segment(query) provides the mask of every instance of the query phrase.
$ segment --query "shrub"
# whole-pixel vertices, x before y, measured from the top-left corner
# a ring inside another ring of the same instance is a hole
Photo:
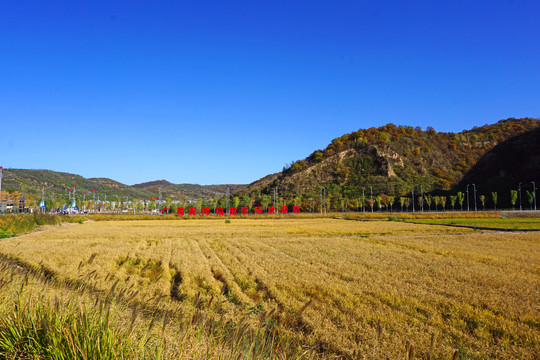
[[[10,214],[8,215],[0,215],[0,232],[12,234],[21,234],[29,232],[33,230],[38,226],[49,225],[56,225],[65,222],[75,223],[76,222],[82,223],[87,218],[83,216],[67,216],[59,215],[37,214]]]

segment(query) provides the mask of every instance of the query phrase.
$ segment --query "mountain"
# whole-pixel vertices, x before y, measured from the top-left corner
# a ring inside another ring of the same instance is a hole
[[[75,187],[77,194],[81,195],[86,192],[88,197],[91,197],[94,189],[102,198],[106,191],[110,196],[117,194],[123,197],[127,196],[143,198],[150,196],[149,192],[141,192],[128,186],[110,179],[88,179],[79,175],[62,172],[57,172],[49,170],[9,169],[4,169],[4,177],[2,185],[2,190],[9,191],[18,191],[26,196],[35,197],[40,197],[42,185],[44,185],[46,193],[56,197],[67,197],[68,190],[72,190]]]
[[[512,137],[537,128],[540,124],[539,119],[529,118],[516,119],[511,118],[487,125],[456,133],[437,132],[429,126],[425,131],[418,127],[387,125],[377,128],[362,129],[335,139],[323,150],[316,150],[305,159],[296,161],[285,167],[281,173],[273,174],[260,179],[238,192],[238,196],[246,194],[253,196],[271,193],[276,187],[280,196],[290,198],[298,196],[318,198],[322,186],[326,187],[326,193],[351,199],[361,197],[363,188],[368,194],[372,189],[374,194],[403,195],[411,193],[413,186],[419,193],[421,185],[424,192],[445,192],[455,186],[483,155],[500,143]]]
[[[305,159],[296,161],[285,167],[282,172],[271,174],[249,185],[224,184],[220,185],[173,184],[163,179],[129,186],[108,178],[85,178],[79,175],[45,170],[5,169],[2,190],[22,192],[25,196],[39,199],[43,183],[49,198],[67,199],[67,192],[75,186],[78,196],[85,192],[88,199],[95,190],[102,200],[106,191],[109,199],[117,196],[141,199],[159,196],[160,187],[162,197],[176,199],[219,198],[224,196],[229,188],[230,192],[240,196],[248,195],[256,199],[261,195],[270,195],[276,187],[280,197],[291,199],[301,195],[305,198],[318,198],[322,186],[333,199],[344,198],[359,198],[363,191],[374,194],[401,195],[410,194],[413,188],[419,193],[421,185],[424,192],[443,193],[449,190],[461,189],[466,183],[474,183],[483,190],[515,187],[517,182],[528,182],[538,180],[539,163],[538,136],[540,121],[534,118],[508,119],[457,133],[436,132],[432,127],[423,130],[419,127],[388,125],[377,128],[361,129],[335,139],[323,150],[316,150]]]
[[[159,189],[161,186],[162,193],[166,193],[170,197],[178,199],[186,198],[190,199],[203,198],[216,198],[223,197],[227,192],[227,188],[232,193],[243,189],[246,185],[230,184],[214,185],[182,184],[173,184],[165,180],[159,180],[133,185],[134,188],[147,190],[155,193],[159,193]]]
[[[4,169],[4,177],[2,183],[2,190],[10,192],[18,191],[28,197],[40,199],[42,185],[45,185],[45,191],[48,198],[67,199],[68,190],[73,191],[74,185],[78,197],[86,196],[87,200],[92,197],[95,190],[97,196],[103,199],[106,191],[109,200],[118,197],[124,198],[127,196],[132,199],[146,199],[159,196],[159,187],[162,186],[162,197],[175,200],[204,198],[225,196],[228,187],[231,192],[241,190],[245,185],[232,184],[226,185],[173,184],[164,180],[154,181],[130,186],[108,178],[85,178],[79,175],[48,170],[12,169]]]
[[[509,203],[509,189],[518,189],[520,181],[522,184],[522,191],[532,191],[532,181],[540,182],[540,126],[534,129],[518,135],[500,143],[484,154],[465,176],[461,180],[457,185],[455,190],[463,191],[467,184],[475,184],[479,191],[486,194],[493,192],[498,192],[502,203]]]

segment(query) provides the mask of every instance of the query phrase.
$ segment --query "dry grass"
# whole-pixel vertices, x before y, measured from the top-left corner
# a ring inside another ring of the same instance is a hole
[[[215,308],[211,302],[201,303],[196,296],[195,303],[161,307],[161,297],[138,302],[115,281],[111,287],[102,292],[86,281],[92,278],[92,273],[80,280],[63,280],[43,267],[34,267],[0,254],[0,359],[203,359],[276,359],[315,360],[321,358],[312,351],[307,351],[295,345],[291,338],[281,335],[273,325],[270,312],[263,311],[241,314],[234,323],[210,312]]]
[[[325,218],[311,219],[232,219],[230,223],[200,220],[184,221],[112,221],[87,223],[0,241],[0,252],[43,267],[58,276],[87,282],[97,289],[109,289],[114,282],[133,299],[146,302],[161,298],[159,307],[163,310],[205,308],[208,312],[236,322],[244,314],[264,315],[281,335],[293,339],[306,350],[327,357],[339,355],[363,358],[404,357],[412,351],[420,358],[451,358],[457,348],[465,358],[518,358],[533,359],[540,350],[540,238],[537,233],[505,233],[476,231],[472,229],[382,221],[351,221]]]

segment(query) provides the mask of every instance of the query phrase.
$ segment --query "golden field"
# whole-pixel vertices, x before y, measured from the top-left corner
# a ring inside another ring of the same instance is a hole
[[[42,267],[50,276],[87,283],[98,291],[110,289],[115,282],[121,294],[144,303],[161,298],[158,306],[164,310],[189,312],[195,307],[204,308],[205,314],[235,321],[245,315],[263,313],[280,334],[294,341],[306,357],[397,358],[451,359],[457,348],[462,359],[513,358],[535,359],[540,352],[540,234],[536,232],[500,232],[386,221],[361,221],[325,218],[302,219],[284,218],[280,219],[232,219],[229,224],[223,220],[101,221],[67,225],[21,236],[0,240],[0,252],[29,266]],[[174,343],[172,332],[166,341]]]

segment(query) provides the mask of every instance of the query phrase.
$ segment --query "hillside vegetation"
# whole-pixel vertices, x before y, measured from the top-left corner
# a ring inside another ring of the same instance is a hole
[[[516,189],[519,182],[523,182],[523,193],[532,191],[532,186],[531,181],[540,181],[540,126],[532,130],[511,138],[499,144],[483,156],[481,158],[463,178],[456,188],[462,188],[467,184],[482,184],[483,190],[488,192],[497,191],[502,193],[508,196],[508,191],[503,191],[511,188]]]
[[[85,178],[79,175],[48,170],[18,169],[4,169],[4,175],[10,175],[3,178],[2,191],[17,192],[28,198],[41,199],[41,185],[45,185],[46,196],[47,200],[61,199],[65,202],[68,197],[68,192],[75,186],[78,200],[83,198],[83,194],[86,193],[86,200],[92,199],[94,190],[97,197],[103,200],[106,192],[109,200],[119,197],[123,199],[127,196],[131,199],[146,199],[159,196],[159,186],[162,190],[162,198],[170,198],[174,200],[221,197],[225,195],[228,187],[234,192],[240,189],[245,185],[209,185],[187,184],[175,184],[162,180],[133,185],[127,185],[108,178]]]
[[[510,190],[515,190],[519,182],[525,183],[523,196],[528,196],[532,189],[531,181],[536,180],[540,166],[540,120],[532,118],[510,119],[456,133],[436,132],[432,127],[422,131],[419,127],[388,125],[377,128],[362,129],[335,139],[323,150],[316,150],[306,158],[285,166],[282,172],[268,175],[247,186],[230,184],[220,185],[173,184],[165,180],[152,181],[130,186],[107,178],[87,178],[77,175],[46,170],[7,169],[3,184],[3,190],[20,192],[37,207],[36,201],[41,198],[40,189],[44,184],[47,194],[46,200],[59,206],[67,201],[69,190],[77,189],[78,201],[86,194],[86,200],[91,200],[95,189],[97,199],[103,200],[106,192],[109,200],[138,200],[158,197],[161,189],[162,199],[181,200],[184,206],[189,199],[221,199],[218,206],[226,206],[225,195],[228,189],[238,201],[230,203],[250,207],[261,204],[265,210],[271,202],[274,189],[278,190],[278,200],[275,205],[301,205],[304,212],[316,208],[321,187],[325,187],[329,206],[333,210],[359,208],[358,201],[368,195],[396,197],[396,202],[405,196],[410,197],[414,187],[416,197],[422,193],[443,196],[442,209],[449,208],[443,204],[448,196],[466,192],[465,184],[475,184],[482,199],[483,209],[487,198],[489,207],[514,207],[515,200],[511,205]],[[498,201],[492,200],[492,192],[498,192]],[[418,206],[424,200],[414,199]]]
[[[79,175],[68,173],[49,170],[19,169],[4,169],[4,175],[10,175],[3,178],[2,190],[7,191],[17,191],[27,196],[40,197],[42,185],[45,185],[45,191],[52,196],[67,198],[68,190],[73,190],[74,185],[77,193],[81,195],[85,192],[88,198],[91,198],[94,190],[102,197],[106,191],[110,195],[118,194],[123,197],[127,196],[134,197],[146,198],[153,195],[151,192],[137,189],[113,180],[105,178],[85,178]]]
[[[172,198],[178,199],[189,198],[187,199],[208,198],[218,198],[224,196],[227,192],[227,188],[232,193],[242,189],[245,185],[232,184],[210,185],[188,184],[187,183],[181,184],[173,184],[165,180],[157,180],[159,181],[154,181],[133,185],[133,188],[154,193],[159,193],[159,187],[161,187],[163,193],[165,193]]]
[[[518,119],[510,118],[491,125],[487,125],[456,133],[438,132],[429,127],[424,131],[419,127],[388,125],[377,128],[362,129],[336,138],[323,150],[316,150],[305,159],[296,161],[285,167],[281,173],[266,177],[249,185],[241,192],[252,194],[270,194],[274,188],[278,188],[282,197],[289,198],[300,195],[317,198],[321,187],[325,186],[328,194],[337,194],[350,199],[360,197],[363,188],[369,191],[371,186],[375,194],[402,195],[410,193],[412,185],[418,188],[421,184],[425,192],[443,192],[454,187],[476,163],[481,156],[503,141],[537,128],[540,123],[538,119],[528,118]]]

